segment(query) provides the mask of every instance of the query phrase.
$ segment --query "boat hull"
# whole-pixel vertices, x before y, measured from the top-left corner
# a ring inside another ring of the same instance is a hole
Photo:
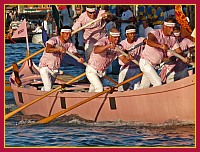
[[[116,92],[105,94],[86,103],[64,114],[65,115],[76,114],[85,119],[99,122],[100,121],[113,121],[120,120],[130,122],[158,123],[164,123],[170,121],[176,120],[180,121],[195,122],[195,75],[194,75],[172,83],[159,86],[140,90],[120,92]],[[92,96],[96,94],[96,93],[81,92],[81,88],[79,91],[69,92],[56,92],[28,107],[21,111],[25,115],[29,115],[38,114],[42,116],[47,117],[51,115],[67,108]],[[45,94],[46,92],[38,90],[33,87],[25,88],[21,87],[17,87],[14,83],[10,85],[13,90],[15,100],[18,107],[21,107],[35,99]]]

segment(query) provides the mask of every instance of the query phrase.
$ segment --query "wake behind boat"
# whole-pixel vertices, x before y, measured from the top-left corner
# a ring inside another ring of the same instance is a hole
[[[71,110],[63,115],[76,114],[85,119],[98,122],[103,121],[113,121],[120,120],[128,122],[139,122],[156,124],[157,123],[163,123],[175,120],[194,123],[195,121],[195,75],[190,76],[175,82],[156,87],[149,88],[147,89],[126,91],[122,92],[115,91],[112,93],[107,93]],[[87,92],[89,87],[89,84],[81,84],[76,82],[65,87],[40,100],[36,103],[22,110],[23,115],[33,115],[37,114],[46,117],[48,117],[56,113],[66,109],[96,94]],[[34,63],[30,65],[26,61],[19,71],[19,77],[22,83],[21,87],[18,86],[16,79],[13,72],[10,78],[11,85],[16,103],[19,108],[42,96],[47,92],[39,90],[43,85],[37,67]],[[56,80],[56,86],[66,83],[63,80]]]

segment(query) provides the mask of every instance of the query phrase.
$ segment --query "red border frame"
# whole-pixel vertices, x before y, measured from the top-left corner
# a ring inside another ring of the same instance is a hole
[[[68,150],[71,152],[76,152],[81,150],[86,151],[108,151],[106,150],[113,151],[117,152],[126,151],[124,152],[137,150],[138,151],[148,151],[159,152],[164,151],[169,152],[170,150],[184,152],[192,151],[193,152],[200,151],[198,147],[198,127],[199,129],[198,123],[197,123],[196,122],[196,148],[153,148],[155,147],[149,148],[108,148],[110,147],[104,148],[55,148],[36,148],[39,150],[44,151],[42,150],[46,150],[49,152],[54,152],[55,150],[60,151],[64,151]],[[199,20],[199,15],[198,10],[199,12],[200,6],[196,3],[199,1],[195,0],[175,0],[177,1],[171,0],[161,1],[159,2],[154,0],[154,1],[141,0],[137,2],[136,1],[132,1],[132,2],[128,1],[125,4],[155,4],[196,4],[196,24],[197,28],[199,24],[198,18]],[[1,42],[0,40],[2,53],[3,54],[4,50],[4,19],[4,4],[32,4],[30,1],[26,0],[22,1],[18,1],[18,3],[14,0],[6,1],[5,0],[1,1],[2,4],[0,5],[1,17],[0,24],[2,25],[1,29],[0,29],[3,36],[2,37]],[[34,148],[4,148],[4,109],[0,110],[1,118],[2,118],[0,130],[1,134],[0,151],[4,151],[8,152],[13,151],[27,152],[27,150],[37,150]],[[79,0],[74,0],[70,2],[58,0],[50,0],[52,1],[46,3],[53,4],[61,4],[65,3],[70,4],[94,4],[94,2],[94,1],[90,0],[88,0],[83,3],[83,1]],[[5,66],[4,62],[0,64],[2,70],[0,71],[2,78],[0,80],[2,88],[1,87],[2,93],[0,97],[1,97],[1,107],[4,107],[4,70]],[[95,4],[124,4],[123,1],[116,0],[112,0],[112,2],[108,2],[107,0],[96,0]],[[196,118],[197,116],[197,121],[198,122],[198,105],[199,105],[198,100],[198,94],[197,94],[199,88],[198,79],[198,70],[196,70],[196,95],[197,93],[196,101],[196,107],[197,111]],[[42,2],[38,0],[34,0],[34,4],[43,4],[45,3],[40,3]],[[2,55],[1,56],[1,61],[3,61],[4,61],[4,55]],[[196,58],[196,65],[198,65],[198,55]],[[197,36],[199,32],[197,31],[199,31],[196,27],[196,36]],[[200,43],[196,43],[196,48],[198,48],[199,44]],[[198,38],[197,37],[196,42],[198,42]]]

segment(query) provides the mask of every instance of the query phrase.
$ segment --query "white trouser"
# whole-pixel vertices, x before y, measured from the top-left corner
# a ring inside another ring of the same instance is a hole
[[[90,42],[89,45],[87,42],[85,45],[85,59],[87,63],[90,57],[91,52],[92,52],[94,47],[94,43]]]
[[[90,66],[87,66],[86,69],[86,75],[91,84],[90,85],[89,92],[102,92],[103,90],[103,84],[102,84],[104,77],[102,76],[105,76],[105,72],[101,73],[98,73],[98,71],[94,69]]]
[[[124,81],[126,74],[128,70],[128,68],[124,68],[126,69],[121,70],[118,77],[118,83],[120,83]],[[118,91],[124,91],[124,89],[123,85],[122,85],[118,87]]]
[[[49,91],[51,90],[54,83],[56,79],[58,72],[58,70],[51,70],[47,67],[42,67],[38,70],[40,71],[41,78],[43,82],[44,86],[40,89],[43,91]]]
[[[140,68],[143,73],[142,79],[140,84],[139,89],[148,88],[149,88],[151,83],[153,85],[153,87],[162,85],[161,80],[161,79],[158,75],[152,64],[148,61],[144,59],[141,58],[139,62],[139,64]]]

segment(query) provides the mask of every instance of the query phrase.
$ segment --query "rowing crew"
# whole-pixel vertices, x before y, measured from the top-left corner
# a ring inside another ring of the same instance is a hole
[[[173,31],[175,28],[176,20],[172,18],[167,18],[164,23],[163,29],[154,30],[149,32],[148,39],[142,38],[135,39],[136,31],[135,27],[130,25],[126,27],[126,39],[119,43],[120,37],[120,31],[116,28],[112,28],[109,33],[108,36],[104,35],[91,46],[92,50],[91,54],[88,60],[88,65],[86,68],[86,75],[91,84],[89,90],[91,92],[99,92],[103,91],[103,87],[102,82],[106,73],[105,72],[114,59],[117,57],[119,58],[119,62],[121,66],[119,77],[119,83],[141,72],[142,70],[143,74],[142,79],[140,78],[136,79],[129,83],[119,88],[119,91],[147,88],[151,85],[154,87],[161,85],[166,82],[168,83],[172,81],[181,79],[188,76],[188,67],[186,63],[188,60],[188,56],[184,61],[177,59],[165,65],[162,71],[159,76],[156,69],[157,65],[161,64],[166,57],[171,57],[172,55],[167,50],[172,50],[182,55],[184,50],[188,47],[193,49],[190,49],[191,53],[194,50],[194,43],[188,40],[181,39],[177,39],[181,35],[175,36],[178,31]],[[39,67],[41,75],[44,85],[43,90],[47,91],[51,90],[52,86],[54,82],[60,66],[60,63],[67,50],[80,58],[79,62],[83,63],[84,61],[77,52],[75,47],[69,39],[71,35],[71,27],[66,27],[61,29],[60,36],[53,37],[46,42],[46,50],[41,58]],[[130,48],[142,42],[145,44],[133,50]],[[94,30],[90,32],[95,32],[95,25],[97,26],[96,29],[100,28],[99,24],[96,24],[91,27],[86,27]],[[116,48],[118,48],[126,52],[129,56],[126,56],[119,52]],[[132,63],[133,59],[139,62],[139,65]],[[61,49],[56,47],[56,45],[62,46]],[[167,76],[170,74],[169,81]],[[90,39],[93,39],[92,33]],[[89,9],[85,10],[93,11]],[[103,29],[101,26],[101,30]],[[104,20],[105,18],[101,19]]]

